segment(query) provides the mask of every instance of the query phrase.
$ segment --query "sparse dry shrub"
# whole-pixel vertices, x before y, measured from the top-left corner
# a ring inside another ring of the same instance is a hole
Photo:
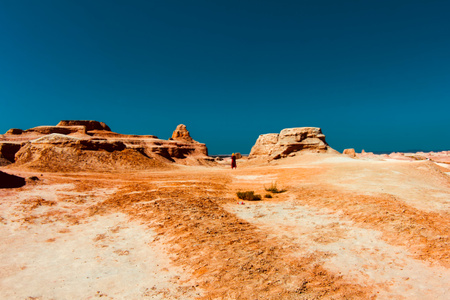
[[[285,189],[278,189],[277,187],[277,183],[275,182],[273,182],[270,187],[266,188],[265,186],[265,190],[269,192],[276,193],[282,193],[288,191]]]
[[[254,194],[254,191],[246,191],[244,192],[237,192],[237,195],[239,199],[246,200],[254,201],[261,200],[261,195],[257,194]]]

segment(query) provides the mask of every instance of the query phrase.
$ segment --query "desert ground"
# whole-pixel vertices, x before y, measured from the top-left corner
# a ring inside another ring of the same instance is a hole
[[[231,169],[226,159],[216,166],[192,166],[174,165],[170,168],[126,172],[54,172],[32,171],[15,166],[2,167],[1,171],[27,178],[37,176],[21,188],[0,189],[0,299],[331,299],[450,299],[450,165],[423,160],[417,161],[354,159],[344,155],[307,153],[272,161],[239,159],[237,169]],[[263,196],[261,201],[244,201],[237,198],[237,191],[252,191]],[[273,185],[286,191],[282,193],[269,193],[264,189]]]

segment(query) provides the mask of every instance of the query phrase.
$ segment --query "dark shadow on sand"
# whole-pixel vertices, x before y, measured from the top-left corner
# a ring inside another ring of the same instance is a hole
[[[24,186],[26,183],[25,178],[5,173],[1,171],[0,172],[0,188],[16,188]]]

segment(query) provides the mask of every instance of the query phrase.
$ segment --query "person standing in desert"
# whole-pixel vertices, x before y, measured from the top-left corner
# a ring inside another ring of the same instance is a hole
[[[231,157],[231,166],[232,170],[234,168],[236,168],[236,155],[233,153]]]

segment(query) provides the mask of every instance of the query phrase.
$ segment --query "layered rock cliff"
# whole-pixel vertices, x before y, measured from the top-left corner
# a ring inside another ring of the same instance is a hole
[[[193,140],[187,130],[185,125],[179,125],[173,135],[177,139],[163,140],[153,135],[126,135],[113,132],[106,124],[96,121],[86,121],[68,120],[59,122],[57,126],[40,126],[25,130],[11,129],[5,134],[0,136],[0,162],[4,165],[8,163],[14,163],[40,169],[58,170],[58,168],[70,168],[78,170],[87,169],[102,169],[113,170],[119,168],[144,169],[154,166],[156,162],[165,163],[177,161],[181,162],[189,157],[208,160],[208,151],[206,145]]]
[[[252,148],[250,153],[249,158],[261,157],[262,156],[271,159],[276,159],[285,157],[299,151],[322,152],[326,152],[332,150],[326,142],[325,137],[320,128],[312,127],[302,127],[298,128],[293,128],[283,129],[279,134],[275,133],[265,134],[259,136],[255,144]]]

